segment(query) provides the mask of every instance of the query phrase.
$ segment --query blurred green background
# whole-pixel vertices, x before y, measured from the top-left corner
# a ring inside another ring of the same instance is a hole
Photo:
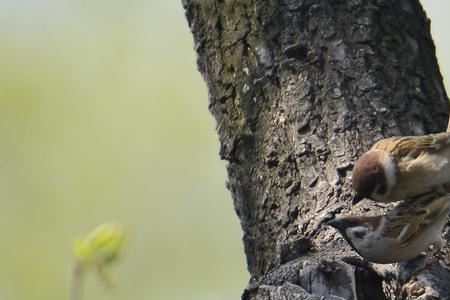
[[[114,269],[112,275],[118,284],[114,290],[108,290],[92,275],[85,279],[85,299],[196,299],[238,299],[248,279],[239,223],[233,209],[230,194],[225,188],[226,175],[224,162],[219,160],[214,120],[207,110],[207,96],[205,86],[196,69],[192,40],[179,1],[148,0],[109,1],[103,0],[0,0],[0,289],[0,299],[12,300],[35,299],[66,299],[72,261],[71,241],[78,236],[84,236],[100,223],[111,221],[129,225],[133,232],[124,256]],[[433,22],[433,31],[443,74],[449,73],[447,30],[449,3],[444,0],[423,1]]]
[[[112,275],[118,284],[114,290],[106,290],[93,275],[87,276],[84,299],[238,299],[248,279],[243,251],[239,221],[233,210],[231,197],[225,186],[226,177],[225,164],[219,160],[219,150],[214,121],[208,111],[206,88],[196,68],[192,39],[179,1],[74,1],[0,0],[0,11],[0,238],[0,299],[12,300],[35,299],[67,299],[69,278],[72,261],[71,241],[78,236],[84,236],[100,223],[110,221],[128,224],[132,231],[123,259],[113,269]]]

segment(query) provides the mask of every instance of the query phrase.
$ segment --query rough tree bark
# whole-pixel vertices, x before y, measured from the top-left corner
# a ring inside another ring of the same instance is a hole
[[[394,265],[376,265],[363,262],[333,229],[323,227],[323,222],[337,215],[382,213],[385,208],[366,201],[355,207],[350,206],[350,173],[354,160],[377,139],[394,135],[418,135],[446,130],[448,115],[448,103],[435,55],[435,49],[430,34],[430,24],[418,0],[252,0],[244,1],[222,0],[184,0],[183,4],[198,55],[198,68],[207,84],[209,92],[209,107],[216,119],[221,146],[220,156],[228,162],[228,184],[244,233],[243,240],[251,279],[242,299],[410,299],[449,298],[450,261],[443,254],[410,281],[405,283]]]

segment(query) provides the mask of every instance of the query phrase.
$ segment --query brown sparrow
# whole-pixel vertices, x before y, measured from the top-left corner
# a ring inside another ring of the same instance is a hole
[[[437,252],[442,246],[441,235],[446,222],[450,207],[450,194],[445,195],[428,196],[408,202],[402,202],[385,215],[371,216],[352,216],[331,220],[327,224],[337,229],[354,250],[366,260],[376,263],[391,263],[409,260],[416,257],[427,249],[432,244]]]
[[[354,205],[365,197],[380,202],[391,202],[413,198],[432,192],[440,192],[444,194],[450,191],[450,132],[442,133],[419,136],[399,136],[383,139],[375,143],[370,150],[362,155],[355,163],[352,174],[352,182],[355,193],[353,199]]]

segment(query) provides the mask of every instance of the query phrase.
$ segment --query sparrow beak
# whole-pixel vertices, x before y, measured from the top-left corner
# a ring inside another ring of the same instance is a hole
[[[340,231],[343,227],[344,225],[342,221],[342,220],[337,219],[333,219],[333,220],[327,222],[326,225],[330,226]]]
[[[355,192],[352,197],[352,205],[354,205],[361,201],[364,197],[361,196]]]

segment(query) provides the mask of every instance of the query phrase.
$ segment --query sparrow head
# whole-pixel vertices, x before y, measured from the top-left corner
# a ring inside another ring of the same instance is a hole
[[[369,198],[377,201],[384,202],[383,200],[397,181],[397,167],[391,156],[387,152],[380,150],[370,150],[362,155],[355,163],[352,173],[352,182],[355,193],[353,197],[353,204],[357,203],[364,198]]]
[[[370,227],[365,223],[363,219],[356,217],[345,218],[335,219],[328,222],[326,224],[338,230],[341,234],[346,240],[350,239],[351,240],[363,238],[366,236],[370,229]]]
[[[330,221],[325,224],[333,227],[338,230],[343,237],[356,252],[361,253],[367,251],[364,249],[370,249],[370,245],[372,242],[372,234],[375,228],[379,227],[382,216],[375,216],[371,217],[351,217],[336,219]]]

